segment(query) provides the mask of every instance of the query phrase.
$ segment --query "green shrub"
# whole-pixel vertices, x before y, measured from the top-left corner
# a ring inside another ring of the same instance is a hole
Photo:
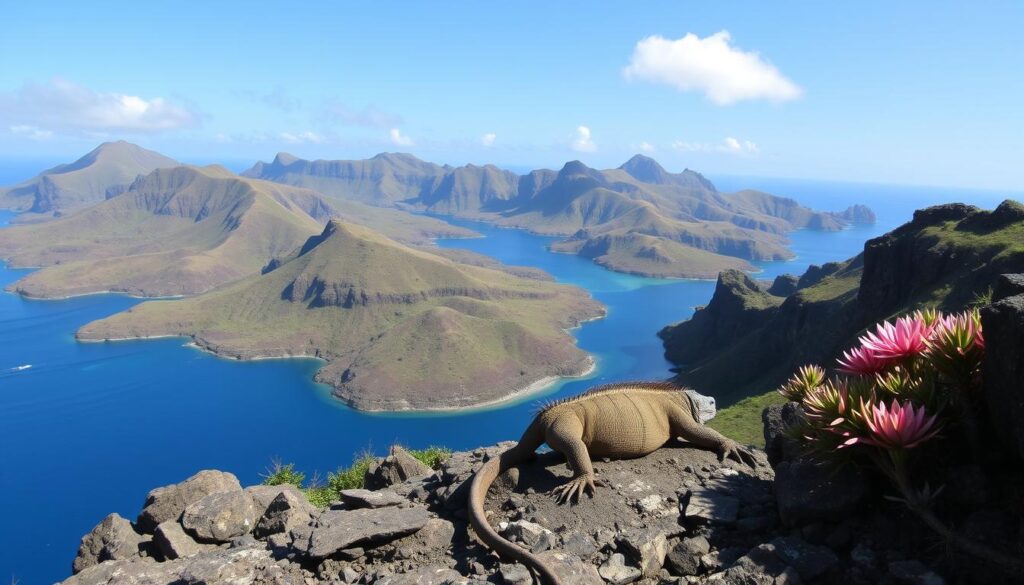
[[[329,473],[324,483],[316,476],[307,484],[305,474],[295,470],[293,463],[283,464],[279,461],[274,461],[263,477],[263,484],[268,485],[290,484],[300,487],[311,503],[321,508],[325,508],[333,501],[340,499],[340,492],[349,489],[363,488],[365,475],[368,469],[377,459],[368,449],[356,456],[350,466]],[[452,453],[451,449],[435,446],[431,446],[421,450],[408,450],[412,456],[433,469],[437,469]]]
[[[419,450],[409,450],[411,455],[432,469],[438,469],[443,462],[452,454],[452,450],[443,447],[435,446],[430,446],[425,449]]]
[[[279,485],[288,484],[301,487],[305,479],[305,474],[295,470],[293,463],[286,464],[282,464],[280,460],[274,460],[267,472],[263,477],[263,484],[272,486]]]
[[[364,481],[365,473],[377,459],[370,452],[364,452],[356,458],[352,465],[346,468],[342,468],[328,475],[327,485],[337,493],[343,490],[360,488],[364,487]]]

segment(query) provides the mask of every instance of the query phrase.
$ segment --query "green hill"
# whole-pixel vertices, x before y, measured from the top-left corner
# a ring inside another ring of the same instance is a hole
[[[680,381],[715,397],[722,406],[772,390],[799,366],[813,362],[830,368],[836,355],[852,346],[858,335],[873,323],[926,306],[955,312],[985,296],[1000,274],[1024,272],[1024,205],[1009,200],[990,212],[957,203],[916,211],[913,221],[866,243],[862,254],[843,262],[811,267],[798,283],[798,289],[787,296],[776,296],[740,272],[723,272],[709,305],[697,311],[690,320],[666,327],[662,332],[668,359],[678,365]]]
[[[319,233],[329,217],[343,217],[377,227],[403,240],[419,244],[436,235],[472,235],[437,220],[345,202],[334,203],[315,192],[237,176],[221,167],[177,167],[158,170],[136,180],[126,192],[73,214],[42,223],[0,229],[0,254],[14,266],[42,266],[8,288],[33,297],[61,297],[103,291],[115,291],[144,296],[191,295],[258,272],[273,259],[291,253],[312,234]]]
[[[453,167],[429,164],[409,155],[382,154],[365,161],[305,161],[282,153],[271,163],[257,163],[246,175],[317,189],[333,197],[454,215],[569,238],[553,247],[558,251],[582,254],[614,270],[654,276],[708,277],[728,268],[750,269],[745,260],[769,260],[791,258],[785,233],[800,228],[835,230],[855,221],[873,221],[873,214],[861,205],[836,214],[810,210],[789,199],[754,191],[724,194],[697,172],[670,173],[652,159],[638,155],[617,169],[596,170],[578,161],[568,162],[560,171],[540,170],[520,176],[492,165]],[[652,238],[663,242],[652,248]]]
[[[588,370],[592,360],[576,347],[565,329],[604,313],[600,304],[578,289],[504,271],[456,262],[441,254],[407,247],[364,227],[331,221],[320,235],[310,238],[298,251],[269,271],[191,299],[146,302],[128,311],[83,327],[78,334],[81,339],[133,338],[160,335],[191,336],[198,345],[225,356],[247,359],[270,356],[314,355],[328,361],[316,378],[334,387],[335,394],[358,409],[389,410],[466,407],[499,400],[555,376],[579,375]]]
[[[42,220],[57,217],[70,211],[100,202],[124,192],[138,176],[148,174],[156,169],[178,166],[178,162],[165,156],[124,141],[104,143],[75,162],[58,166],[43,172],[31,179],[8,188],[0,188],[0,207],[25,212],[17,219],[22,222]]]

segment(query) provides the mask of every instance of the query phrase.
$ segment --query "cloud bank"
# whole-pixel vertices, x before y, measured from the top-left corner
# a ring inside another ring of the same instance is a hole
[[[13,128],[32,128],[38,133],[58,133],[80,135],[91,135],[115,133],[157,133],[177,130],[199,125],[199,114],[161,97],[146,98],[127,94],[100,92],[57,78],[46,84],[28,84],[17,90],[0,94],[0,121]]]
[[[746,155],[755,155],[759,154],[760,150],[757,144],[748,140],[742,140],[732,137],[727,137],[718,143],[709,143],[689,142],[678,140],[672,143],[672,147],[677,150],[687,152],[719,153],[723,154]]]
[[[623,69],[625,79],[667,85],[684,92],[702,92],[708,100],[718,105],[730,105],[740,101],[762,99],[779,102],[797,99],[802,95],[802,90],[756,52],[747,52],[731,45],[731,35],[724,30],[702,39],[691,33],[674,40],[655,35],[640,40],[636,45],[628,66]]]

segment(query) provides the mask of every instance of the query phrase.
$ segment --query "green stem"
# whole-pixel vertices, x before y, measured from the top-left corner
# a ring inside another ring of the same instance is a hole
[[[1024,560],[994,550],[973,540],[960,536],[935,515],[930,508],[928,503],[912,485],[906,469],[906,454],[904,450],[888,450],[890,456],[889,465],[882,464],[882,469],[894,483],[901,494],[908,508],[922,520],[925,524],[949,543],[978,558],[994,564],[999,568],[1017,577],[1024,575]]]

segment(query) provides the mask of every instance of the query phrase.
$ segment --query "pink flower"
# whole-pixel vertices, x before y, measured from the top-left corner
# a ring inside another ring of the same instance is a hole
[[[860,414],[867,425],[868,435],[859,438],[860,442],[884,448],[907,449],[912,448],[935,436],[941,428],[936,416],[928,414],[923,406],[915,408],[909,400],[902,403],[894,400],[887,406],[883,401],[874,405],[870,402],[860,404]]]
[[[886,321],[878,324],[875,332],[869,332],[859,339],[863,348],[873,351],[876,357],[889,360],[901,359],[922,353],[927,348],[926,341],[931,333],[931,328],[920,315],[898,318],[894,324]]]
[[[855,375],[873,375],[880,372],[885,369],[890,360],[882,358],[873,350],[862,346],[850,350],[843,353],[843,357],[837,360],[840,366],[838,370],[844,373]]]

